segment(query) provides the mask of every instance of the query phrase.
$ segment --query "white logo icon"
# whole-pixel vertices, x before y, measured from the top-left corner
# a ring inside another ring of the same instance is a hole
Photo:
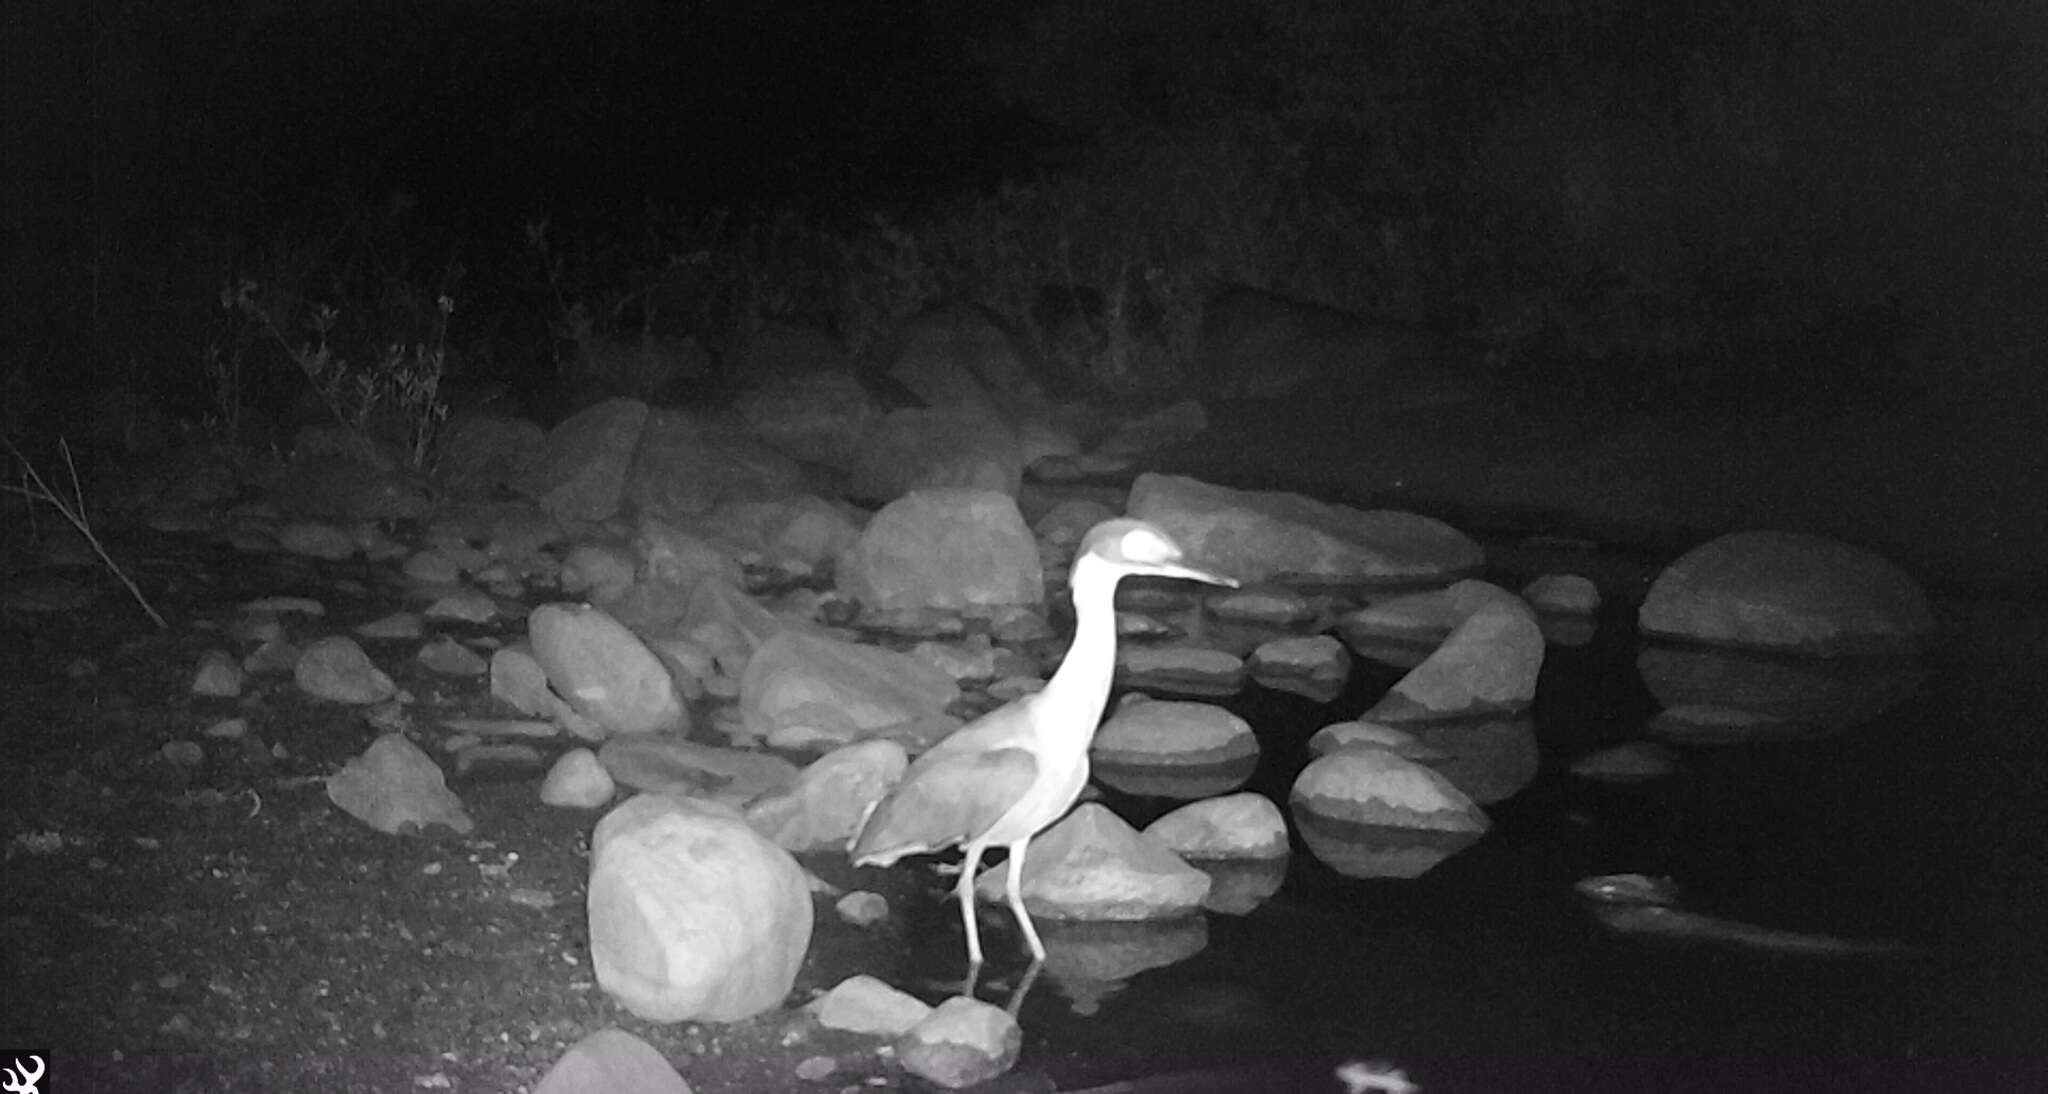
[[[6,1080],[0,1083],[0,1090],[4,1090],[10,1094],[38,1094],[37,1085],[44,1074],[45,1064],[41,1057],[31,1054],[28,1058],[32,1063],[32,1067],[22,1066],[19,1057],[13,1061],[15,1067],[8,1067],[0,1070],[5,1072]],[[20,1073],[16,1072],[16,1067],[21,1067]]]

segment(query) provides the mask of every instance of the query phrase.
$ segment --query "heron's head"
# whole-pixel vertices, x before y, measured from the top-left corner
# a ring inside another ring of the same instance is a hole
[[[1240,583],[1232,578],[1181,564],[1184,554],[1181,547],[1157,525],[1133,518],[1117,518],[1098,524],[1084,536],[1075,560],[1075,571],[1100,568],[1116,576],[1154,576],[1180,578],[1234,588]]]

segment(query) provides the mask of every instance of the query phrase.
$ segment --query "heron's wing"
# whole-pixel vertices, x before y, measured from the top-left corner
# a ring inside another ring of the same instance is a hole
[[[1032,753],[1019,748],[926,752],[906,773],[901,783],[873,810],[850,852],[856,864],[888,865],[904,855],[928,852],[968,842],[985,832],[1023,796],[1038,776],[1038,765]]]
[[[970,753],[983,753],[1000,749],[1027,747],[1033,735],[1033,728],[1042,716],[1039,709],[1043,692],[1024,696],[986,713],[942,738],[918,758],[920,762],[935,762],[946,757]]]

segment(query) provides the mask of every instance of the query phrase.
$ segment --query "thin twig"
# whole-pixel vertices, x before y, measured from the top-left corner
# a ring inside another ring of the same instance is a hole
[[[133,598],[160,629],[168,629],[168,623],[147,600],[136,584],[108,552],[89,524],[82,487],[68,442],[60,438],[59,445],[73,489],[72,499],[68,501],[54,493],[35,467],[9,438],[0,435],[0,440],[13,455],[34,487],[10,486],[0,488],[30,500],[47,503],[57,510],[89,544],[106,567],[128,590]]]

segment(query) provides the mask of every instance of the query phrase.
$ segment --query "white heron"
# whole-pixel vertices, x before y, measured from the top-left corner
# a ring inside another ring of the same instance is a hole
[[[1006,897],[1037,966],[1047,954],[1020,895],[1021,874],[1029,841],[1072,808],[1089,777],[1089,749],[1109,697],[1116,666],[1117,628],[1113,597],[1120,579],[1131,576],[1161,576],[1236,588],[1236,580],[1181,564],[1182,550],[1162,529],[1141,520],[1122,518],[1099,523],[1085,535],[1071,570],[1070,587],[1076,615],[1075,633],[1062,663],[1042,690],[1015,700],[958,729],[920,756],[870,813],[849,851],[855,865],[890,865],[902,857],[962,845],[965,854],[957,887],[971,970],[978,970],[983,958],[974,908],[974,880],[985,849],[1000,845],[1008,848]]]

